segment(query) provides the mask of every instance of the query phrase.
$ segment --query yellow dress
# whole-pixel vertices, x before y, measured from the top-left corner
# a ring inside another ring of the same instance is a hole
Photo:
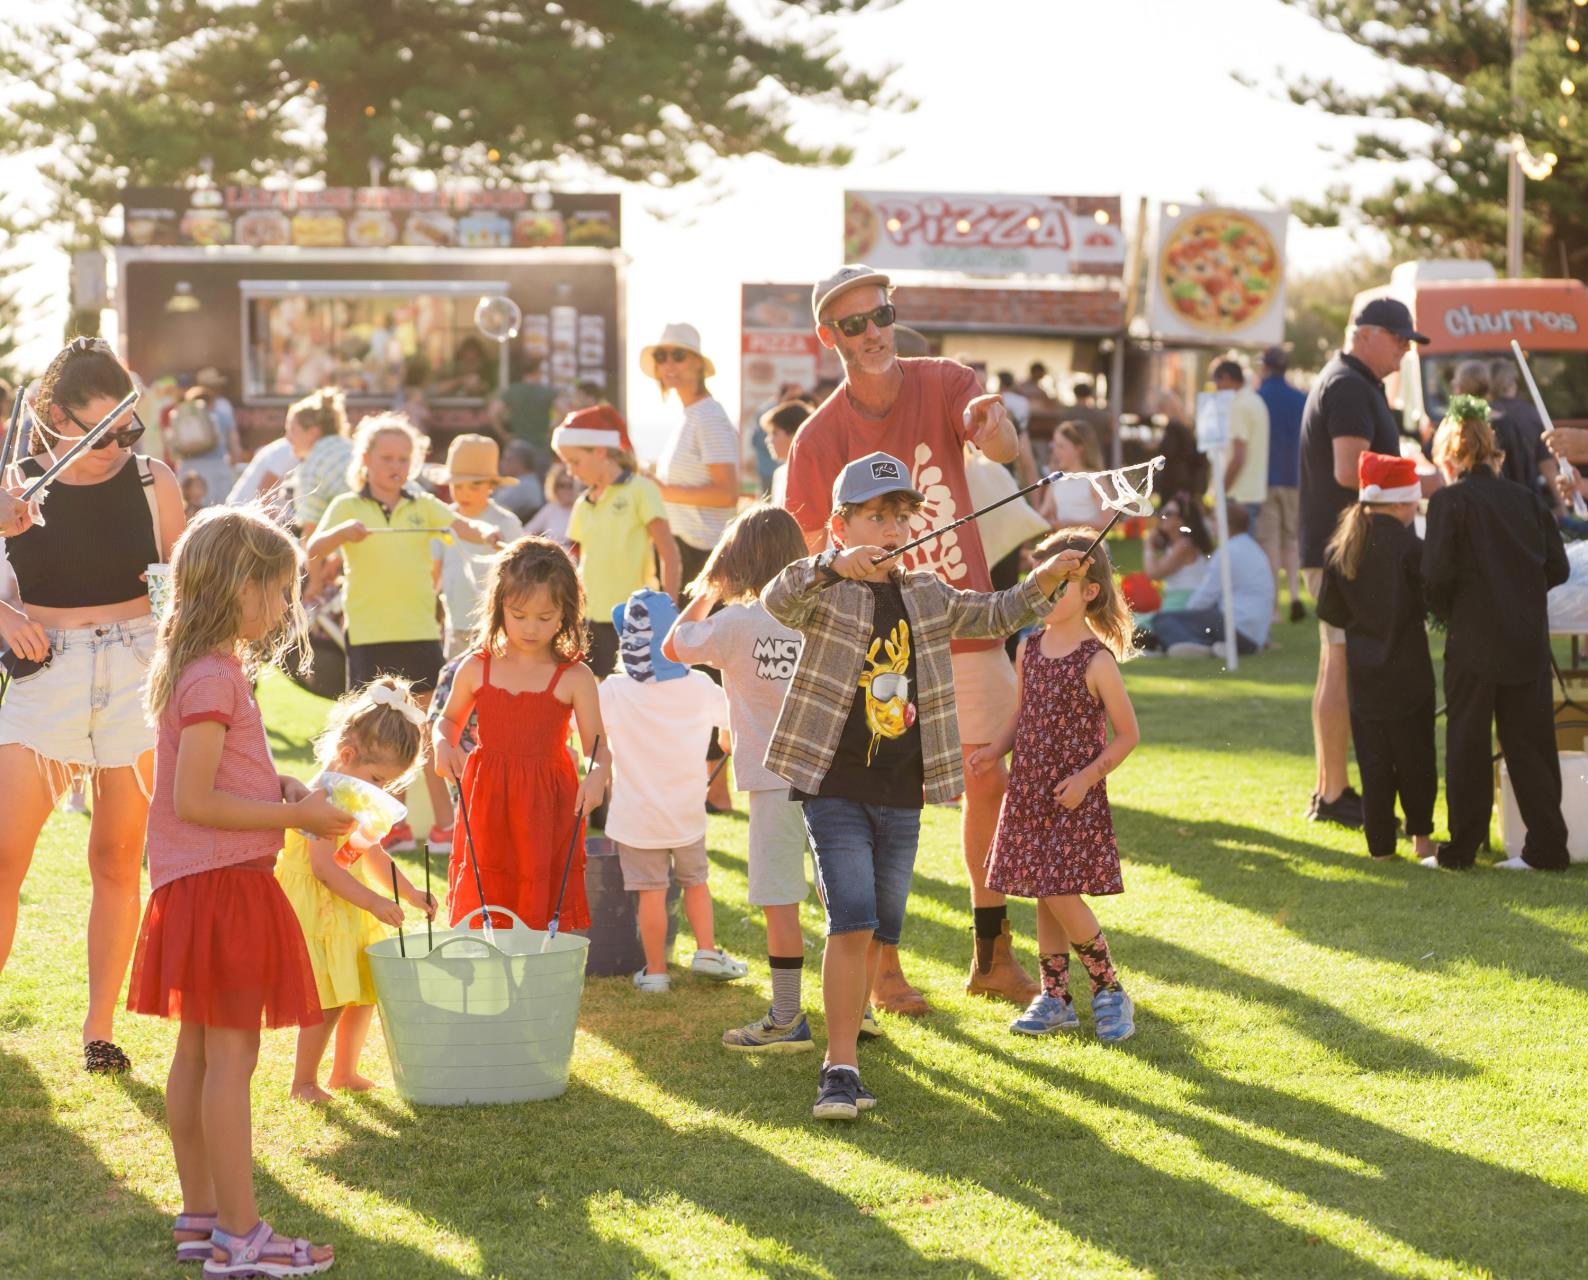
[[[328,1010],[349,1005],[373,1005],[376,1001],[373,979],[364,948],[389,936],[385,926],[366,911],[334,893],[315,876],[310,863],[307,838],[297,830],[287,830],[284,851],[274,872],[301,925],[322,1008]],[[362,856],[349,864],[345,860],[352,850],[338,850],[338,859],[355,878],[368,885]]]

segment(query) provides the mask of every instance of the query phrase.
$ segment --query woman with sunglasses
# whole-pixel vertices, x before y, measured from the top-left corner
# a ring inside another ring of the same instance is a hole
[[[131,1063],[113,1041],[114,1012],[138,927],[140,873],[155,738],[143,715],[142,690],[154,650],[156,626],[144,577],[148,564],[167,561],[185,522],[177,480],[164,464],[132,454],[144,426],[131,412],[52,480],[38,508],[43,520],[5,543],[17,584],[17,598],[0,604],[0,631],[12,676],[0,709],[0,911],[0,968],[9,954],[16,926],[20,891],[41,829],[71,774],[88,775],[95,791],[88,846],[92,896],[87,926],[89,992],[83,1035],[86,1067],[93,1072],[125,1072]],[[78,338],[54,359],[33,396],[32,452],[18,467],[25,482],[37,478],[133,390],[132,378],[106,343]]]

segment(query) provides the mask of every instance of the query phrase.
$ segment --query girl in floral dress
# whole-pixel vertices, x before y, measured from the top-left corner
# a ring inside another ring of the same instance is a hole
[[[1023,639],[1015,657],[1019,690],[1018,711],[994,740],[971,755],[972,770],[988,769],[1012,749],[1010,776],[988,864],[987,886],[1002,893],[1038,899],[1037,923],[1042,989],[1010,1029],[1018,1034],[1041,1035],[1076,1027],[1079,1021],[1068,988],[1068,954],[1072,946],[1090,976],[1096,1035],[1105,1042],[1122,1041],[1134,1033],[1133,1004],[1118,980],[1100,924],[1082,896],[1117,894],[1124,889],[1104,778],[1124,761],[1139,741],[1137,722],[1117,664],[1130,654],[1131,614],[1119,591],[1108,556],[1100,543],[1080,584],[1057,596],[1042,628]],[[1051,534],[1036,550],[1038,560],[1065,550],[1088,548],[1096,530],[1070,527]]]

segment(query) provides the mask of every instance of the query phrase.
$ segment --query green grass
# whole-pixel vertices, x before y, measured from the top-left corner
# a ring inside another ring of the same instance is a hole
[[[758,1014],[769,997],[763,971],[727,990],[678,978],[670,999],[638,997],[621,978],[588,982],[571,1088],[560,1101],[516,1107],[414,1110],[387,1089],[316,1112],[286,1104],[293,1036],[268,1034],[254,1092],[258,1183],[265,1215],[284,1230],[336,1243],[342,1276],[1061,1276],[1268,1277],[1580,1277],[1588,1231],[1582,1084],[1588,1037],[1588,876],[1454,874],[1368,862],[1357,835],[1300,819],[1312,772],[1308,709],[1316,640],[1311,625],[1278,629],[1284,647],[1224,675],[1215,664],[1142,663],[1127,670],[1145,744],[1111,782],[1128,892],[1097,905],[1138,1008],[1138,1036],[1111,1050],[1082,1035],[1035,1042],[1006,1034],[1010,1010],[960,995],[971,926],[953,811],[929,809],[906,936],[907,972],[930,993],[935,1013],[919,1024],[888,1020],[888,1039],[863,1049],[866,1077],[882,1105],[854,1127],[822,1128],[809,1121],[816,1057],[744,1061],[719,1049],[720,1030]],[[26,887],[18,949],[0,985],[0,1276],[172,1276],[166,1220],[179,1201],[160,1095],[174,1026],[125,1016],[120,1039],[138,1065],[124,1081],[91,1080],[80,1071],[76,1032],[83,1012],[84,820],[57,816],[46,831]],[[745,905],[745,822],[722,817],[710,829],[719,931],[729,949],[755,957],[764,937]],[[280,759],[301,770],[322,705],[275,679],[263,697]],[[1031,906],[1014,905],[1014,925],[1030,964]],[[808,957],[819,957],[819,914],[806,908]],[[378,1035],[366,1059],[372,1075],[390,1078]]]

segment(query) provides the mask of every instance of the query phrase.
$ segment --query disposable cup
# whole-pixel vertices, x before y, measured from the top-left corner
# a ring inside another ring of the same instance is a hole
[[[169,563],[149,563],[146,568],[146,580],[153,613],[157,619],[163,615],[170,600],[171,586],[171,568]]]

